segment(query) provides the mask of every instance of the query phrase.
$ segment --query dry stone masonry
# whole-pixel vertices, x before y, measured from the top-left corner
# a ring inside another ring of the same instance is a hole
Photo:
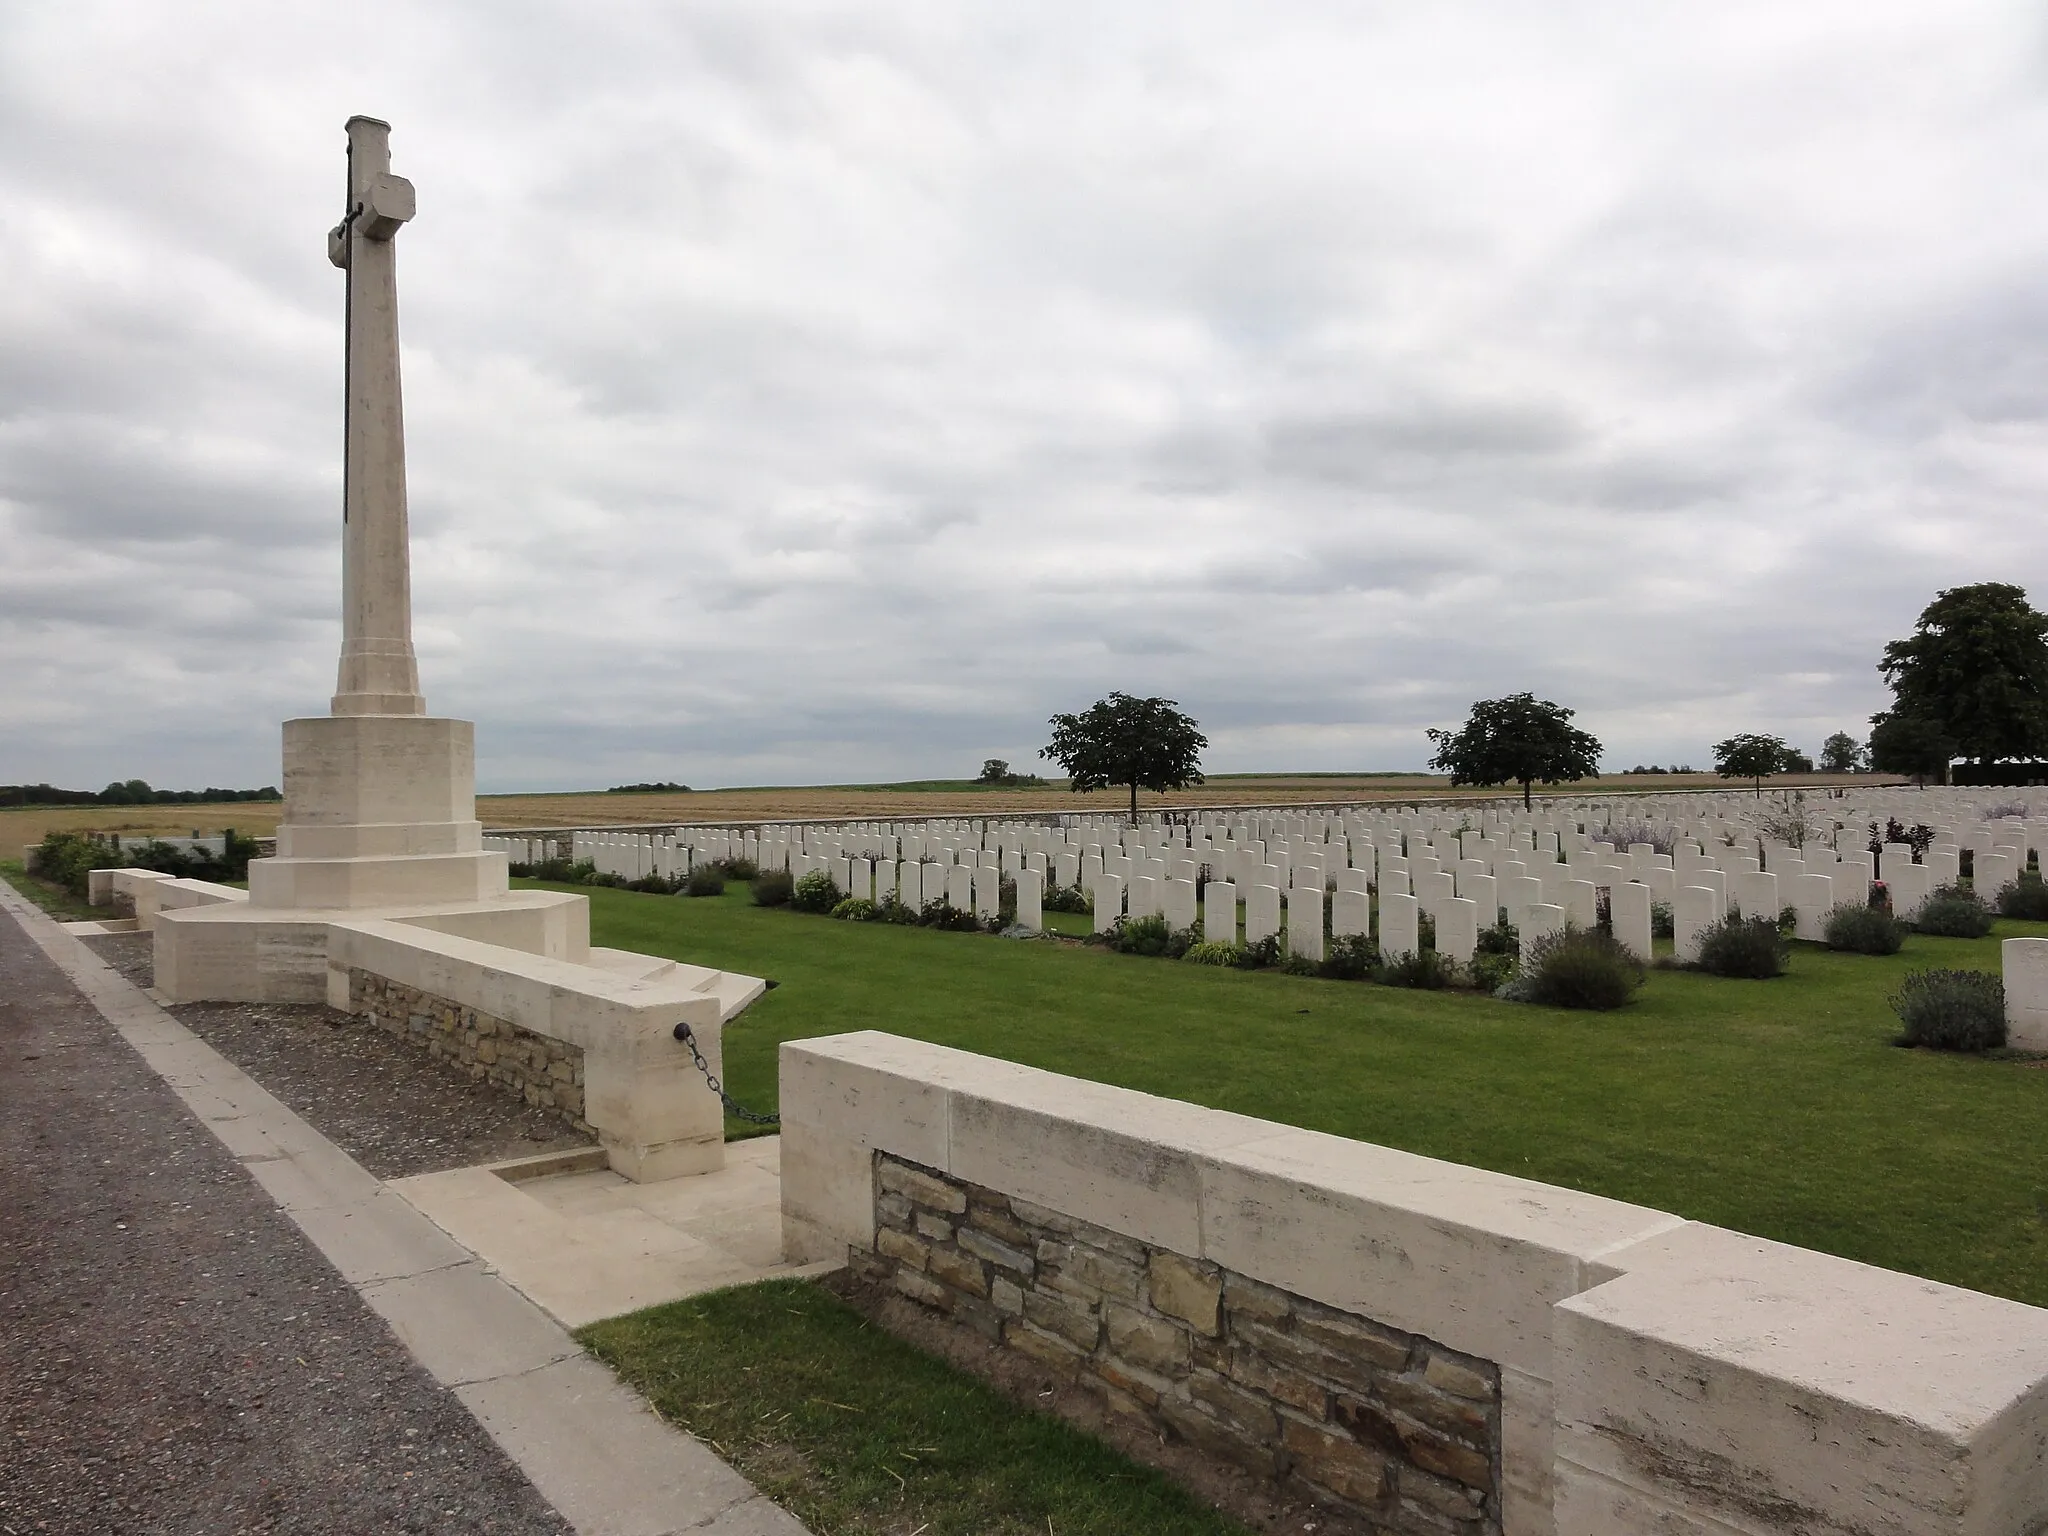
[[[875,1155],[875,1248],[852,1255],[857,1269],[964,1328],[1027,1355],[1100,1395],[1109,1410],[1323,1502],[1367,1516],[1383,1531],[1421,1536],[1499,1533],[1500,1375],[1494,1364],[1204,1263],[883,1153]]]
[[[553,1112],[575,1130],[590,1136],[594,1130],[584,1119],[585,1071],[583,1050],[570,1043],[535,1033],[511,1022],[355,967],[349,971],[350,1011],[368,1018],[376,1027],[438,1058],[463,1067],[472,1078],[489,1083],[533,1107]]]

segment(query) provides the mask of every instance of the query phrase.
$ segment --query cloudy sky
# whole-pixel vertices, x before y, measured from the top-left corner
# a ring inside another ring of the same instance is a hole
[[[1721,735],[1766,729],[1808,747],[1884,704],[1876,657],[1942,586],[1998,578],[2048,593],[2042,527],[2048,508],[2048,27],[2037,5],[1881,0],[1715,4],[977,3],[187,3],[19,2],[0,9],[0,782],[273,783],[280,718],[326,710],[338,644],[341,283],[323,248],[341,206],[345,117],[385,116],[420,213],[399,238],[417,637],[430,709],[478,721],[480,788],[831,782],[971,774],[986,755],[1031,760],[1048,716],[1116,689],[1178,698],[1211,735],[1211,770],[1414,768],[1472,700],[1527,689],[1576,707],[1614,764],[1704,760]]]

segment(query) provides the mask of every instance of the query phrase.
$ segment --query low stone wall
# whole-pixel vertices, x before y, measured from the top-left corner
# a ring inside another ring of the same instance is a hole
[[[348,973],[350,1012],[366,1017],[381,1030],[406,1040],[433,1056],[462,1066],[472,1078],[486,1081],[537,1108],[551,1111],[580,1133],[595,1134],[585,1119],[585,1053],[574,1044],[540,1035],[508,1021],[354,967]]]
[[[794,1261],[841,1258],[1012,1348],[1029,1349],[1101,1387],[1112,1405],[1230,1457],[1355,1501],[1381,1529],[1461,1532],[1496,1518],[1502,1536],[1791,1536],[2042,1536],[2048,1526],[2048,1311],[1566,1189],[867,1031],[780,1046],[784,1255]],[[1481,1497],[1452,1515],[1417,1492]]]
[[[1316,1499],[1369,1517],[1380,1530],[1407,1536],[1499,1534],[1500,1376],[1497,1367],[1417,1335],[1362,1319],[1235,1273],[878,1152],[875,1159],[875,1245],[852,1255],[855,1268],[963,1327],[1026,1354],[1101,1394],[1110,1410]]]

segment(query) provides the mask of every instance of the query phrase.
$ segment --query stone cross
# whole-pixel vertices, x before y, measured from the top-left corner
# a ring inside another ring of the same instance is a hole
[[[424,715],[411,635],[409,543],[396,301],[395,234],[416,212],[412,183],[389,173],[389,124],[361,115],[348,119],[348,195],[345,216],[329,236],[329,259],[346,273],[345,459],[343,592],[343,638],[333,715]]]

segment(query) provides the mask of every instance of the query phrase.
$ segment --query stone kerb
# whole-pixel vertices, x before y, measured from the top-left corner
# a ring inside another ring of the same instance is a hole
[[[2001,959],[2009,1046],[2023,1050],[2048,1051],[2048,938],[2010,938],[2001,942]]]
[[[752,979],[674,966],[651,978],[543,957],[392,921],[370,919],[330,923],[328,943],[329,1001],[338,1007],[359,1007],[375,989],[369,979],[482,1016],[580,1052],[582,1117],[595,1130],[616,1171],[637,1182],[710,1171],[723,1165],[723,1109],[673,1028],[687,1022],[713,1074],[722,1071],[722,1021],[759,994],[765,984]],[[721,998],[719,984],[738,995]]]
[[[879,1253],[925,1278],[908,1246],[878,1247],[893,1218],[877,1184],[877,1157],[915,1167],[962,1197],[1027,1225],[1051,1215],[1145,1250],[1125,1262],[1146,1269],[1163,1253],[1209,1276],[1235,1276],[1354,1321],[1351,1326],[1499,1373],[1498,1527],[1505,1533],[1846,1531],[2034,1532],[2048,1515],[2048,1312],[1688,1223],[1667,1213],[868,1032],[782,1046],[784,1256],[798,1262]],[[1081,1294],[1072,1332],[1061,1333],[1051,1301],[995,1323],[1004,1343],[1047,1333],[1079,1349],[1087,1332],[1127,1368],[1150,1340],[1179,1362],[1178,1343],[1143,1319],[1119,1322],[1126,1344],[1111,1348],[1109,1300]],[[1203,1398],[1171,1372],[1169,1398],[1196,1429],[1246,1424],[1224,1391]],[[1887,1524],[1862,1503],[1896,1477],[1915,1501],[1912,1519]],[[1335,1432],[1295,1403],[1297,1444],[1333,1453],[1306,1431]],[[980,1253],[990,1306],[1001,1264]],[[956,1228],[929,1249],[975,1248]],[[1922,1362],[1896,1375],[1885,1359]],[[1277,1401],[1269,1385],[1255,1421]]]

